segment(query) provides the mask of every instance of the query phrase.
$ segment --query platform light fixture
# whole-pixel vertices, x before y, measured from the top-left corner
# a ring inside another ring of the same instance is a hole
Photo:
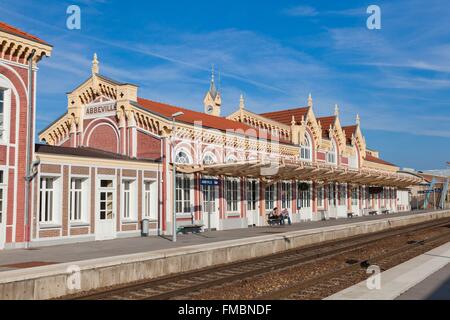
[[[173,234],[172,237],[172,241],[175,242],[177,241],[177,236],[176,215],[176,160],[174,139],[175,125],[175,119],[180,116],[184,115],[184,113],[180,111],[175,113],[171,115],[172,119],[172,152],[173,180],[173,201],[172,230]]]

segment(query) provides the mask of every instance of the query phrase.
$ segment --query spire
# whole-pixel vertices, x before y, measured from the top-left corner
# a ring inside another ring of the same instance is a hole
[[[239,109],[241,110],[245,109],[245,102],[243,94],[241,94],[240,97]]]
[[[97,56],[97,55],[95,52],[93,57],[92,64],[92,74],[94,75],[99,73],[99,62]]]
[[[215,84],[214,66],[215,65],[212,65],[211,74],[211,79],[209,92],[214,100],[217,94],[217,90]]]
[[[311,93],[309,93],[308,100],[308,107],[312,107],[313,105],[313,101]]]
[[[335,104],[335,108],[334,115],[338,117],[339,115],[339,108],[338,104]]]
[[[359,127],[360,123],[360,117],[358,113],[356,116],[356,123]]]

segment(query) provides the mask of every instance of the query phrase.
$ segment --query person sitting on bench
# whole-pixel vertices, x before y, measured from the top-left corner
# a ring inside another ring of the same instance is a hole
[[[286,219],[288,220],[288,224],[291,225],[291,219],[289,215],[289,213],[286,207],[281,213],[281,222],[280,220],[281,225],[284,225],[285,222],[283,221]]]
[[[278,208],[276,206],[269,215],[269,222],[273,223],[277,223],[281,224],[281,216],[278,212]]]

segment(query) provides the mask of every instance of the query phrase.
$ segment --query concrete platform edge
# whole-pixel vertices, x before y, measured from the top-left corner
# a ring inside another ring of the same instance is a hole
[[[427,221],[439,218],[450,217],[450,210],[445,210],[401,217],[395,217],[379,220],[360,222],[343,225],[326,227],[318,229],[295,231],[274,235],[262,236],[244,239],[231,240],[213,243],[127,255],[88,260],[20,270],[7,271],[0,273],[0,299],[44,299],[55,298],[70,294],[147,279],[155,278],[176,273],[191,271],[203,268],[272,254],[316,243],[385,230],[391,228]],[[79,275],[81,290],[70,290],[67,284]]]

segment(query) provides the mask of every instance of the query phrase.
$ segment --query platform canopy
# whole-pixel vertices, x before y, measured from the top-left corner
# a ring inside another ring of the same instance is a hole
[[[219,176],[242,177],[257,178],[268,181],[294,180],[293,179],[306,181],[311,180],[327,183],[335,182],[338,183],[347,183],[365,185],[381,186],[404,187],[417,184],[423,179],[415,175],[397,172],[392,172],[381,170],[365,168],[358,169],[342,168],[327,164],[305,162],[299,161],[281,161],[283,162],[254,160],[249,161],[204,165],[177,165],[177,171],[185,174],[198,173],[210,176]]]

